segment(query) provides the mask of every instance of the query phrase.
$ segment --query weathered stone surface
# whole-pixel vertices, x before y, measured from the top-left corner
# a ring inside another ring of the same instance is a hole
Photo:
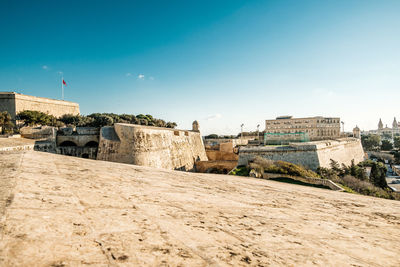
[[[0,209],[2,213],[0,232],[0,266],[158,266],[162,265],[177,266],[249,266],[399,266],[400,228],[400,202],[250,178],[221,175],[178,172],[131,165],[82,159],[32,151],[16,154],[0,154]]]
[[[292,143],[288,146],[271,146],[241,147],[239,151],[239,158],[238,165],[247,165],[249,161],[252,161],[257,155],[268,159],[285,161],[304,166],[313,170],[315,170],[319,167],[330,167],[331,158],[341,164],[350,165],[353,159],[356,164],[364,160],[365,155],[360,140],[355,138],[341,138],[343,139],[318,141],[303,143]]]
[[[225,160],[227,161],[220,160],[216,161],[212,161],[208,160],[210,161],[199,161],[195,163],[196,171],[196,172],[207,173],[222,173],[226,174],[237,166],[237,161],[233,161]]]
[[[235,161],[237,162],[239,157],[238,154],[236,154],[232,152],[226,152],[214,150],[206,150],[206,153],[208,160],[216,161],[221,160],[221,161],[224,160]]]
[[[9,112],[13,120],[19,112],[26,110],[32,110],[39,111],[53,115],[59,117],[65,114],[71,114],[75,115],[79,114],[79,104],[72,102],[32,96],[20,94],[13,92],[0,92],[0,111],[5,111]]]
[[[55,140],[56,136],[56,131],[57,133],[56,127],[48,126],[40,126],[36,127],[26,126],[27,127],[22,127],[20,130],[21,135],[23,138],[36,139],[40,139]]]
[[[117,123],[112,127],[103,127],[100,132],[100,137],[99,150],[96,159],[116,162],[133,164],[143,166],[148,166],[168,169],[193,170],[195,161],[202,161],[207,160],[207,158],[201,137],[200,132],[137,125]]]
[[[8,138],[0,137],[0,151],[8,151],[19,150],[23,150],[27,149],[28,150],[32,150],[34,149],[35,141],[30,139],[22,138]]]

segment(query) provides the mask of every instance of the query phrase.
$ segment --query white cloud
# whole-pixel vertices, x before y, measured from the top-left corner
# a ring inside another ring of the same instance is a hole
[[[42,68],[44,70],[48,70],[48,66],[47,65],[43,65]]]
[[[132,75],[132,73],[129,73],[129,72],[124,75],[127,77],[131,77]]]
[[[139,74],[137,78],[140,80],[144,80],[145,79],[145,75],[143,74]]]
[[[221,118],[222,116],[222,115],[218,113],[216,114],[210,115],[205,118],[205,120],[209,121]]]
[[[323,97],[333,97],[337,96],[337,95],[333,90],[321,88],[317,88],[313,90],[313,92],[316,96]]]

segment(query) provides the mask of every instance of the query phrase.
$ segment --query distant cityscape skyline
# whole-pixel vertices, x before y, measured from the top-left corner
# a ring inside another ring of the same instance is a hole
[[[362,130],[375,130],[380,118],[389,125],[394,117],[400,118],[397,107],[400,96],[400,17],[400,1],[249,1],[231,0],[207,1],[191,1],[119,1],[115,3],[96,1],[96,5],[85,1],[54,2],[6,1],[0,10],[0,34],[4,37],[0,43],[0,91],[14,91],[24,94],[57,99],[61,99],[61,72],[66,82],[65,100],[79,102],[82,114],[101,112],[137,114],[149,114],[168,121],[176,121],[180,129],[190,129],[193,121],[198,120],[203,134],[238,134],[242,123],[245,131],[253,131],[267,119],[272,119],[282,115],[292,115],[296,117],[340,117],[348,133],[357,125]]]

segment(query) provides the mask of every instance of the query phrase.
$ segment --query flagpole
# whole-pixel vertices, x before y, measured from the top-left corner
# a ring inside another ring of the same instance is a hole
[[[64,82],[63,78],[63,74],[62,77],[62,83],[61,81],[62,87],[62,100],[64,100],[64,91],[63,84]]]

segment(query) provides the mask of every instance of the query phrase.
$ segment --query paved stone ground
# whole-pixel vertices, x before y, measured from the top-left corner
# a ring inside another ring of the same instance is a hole
[[[400,202],[263,180],[222,175],[188,173],[83,159],[32,151],[0,153],[1,178],[0,266],[214,266],[310,266],[400,266]]]
[[[0,148],[8,147],[12,147],[30,145],[34,145],[35,141],[35,140],[23,138],[10,138],[0,137]]]

